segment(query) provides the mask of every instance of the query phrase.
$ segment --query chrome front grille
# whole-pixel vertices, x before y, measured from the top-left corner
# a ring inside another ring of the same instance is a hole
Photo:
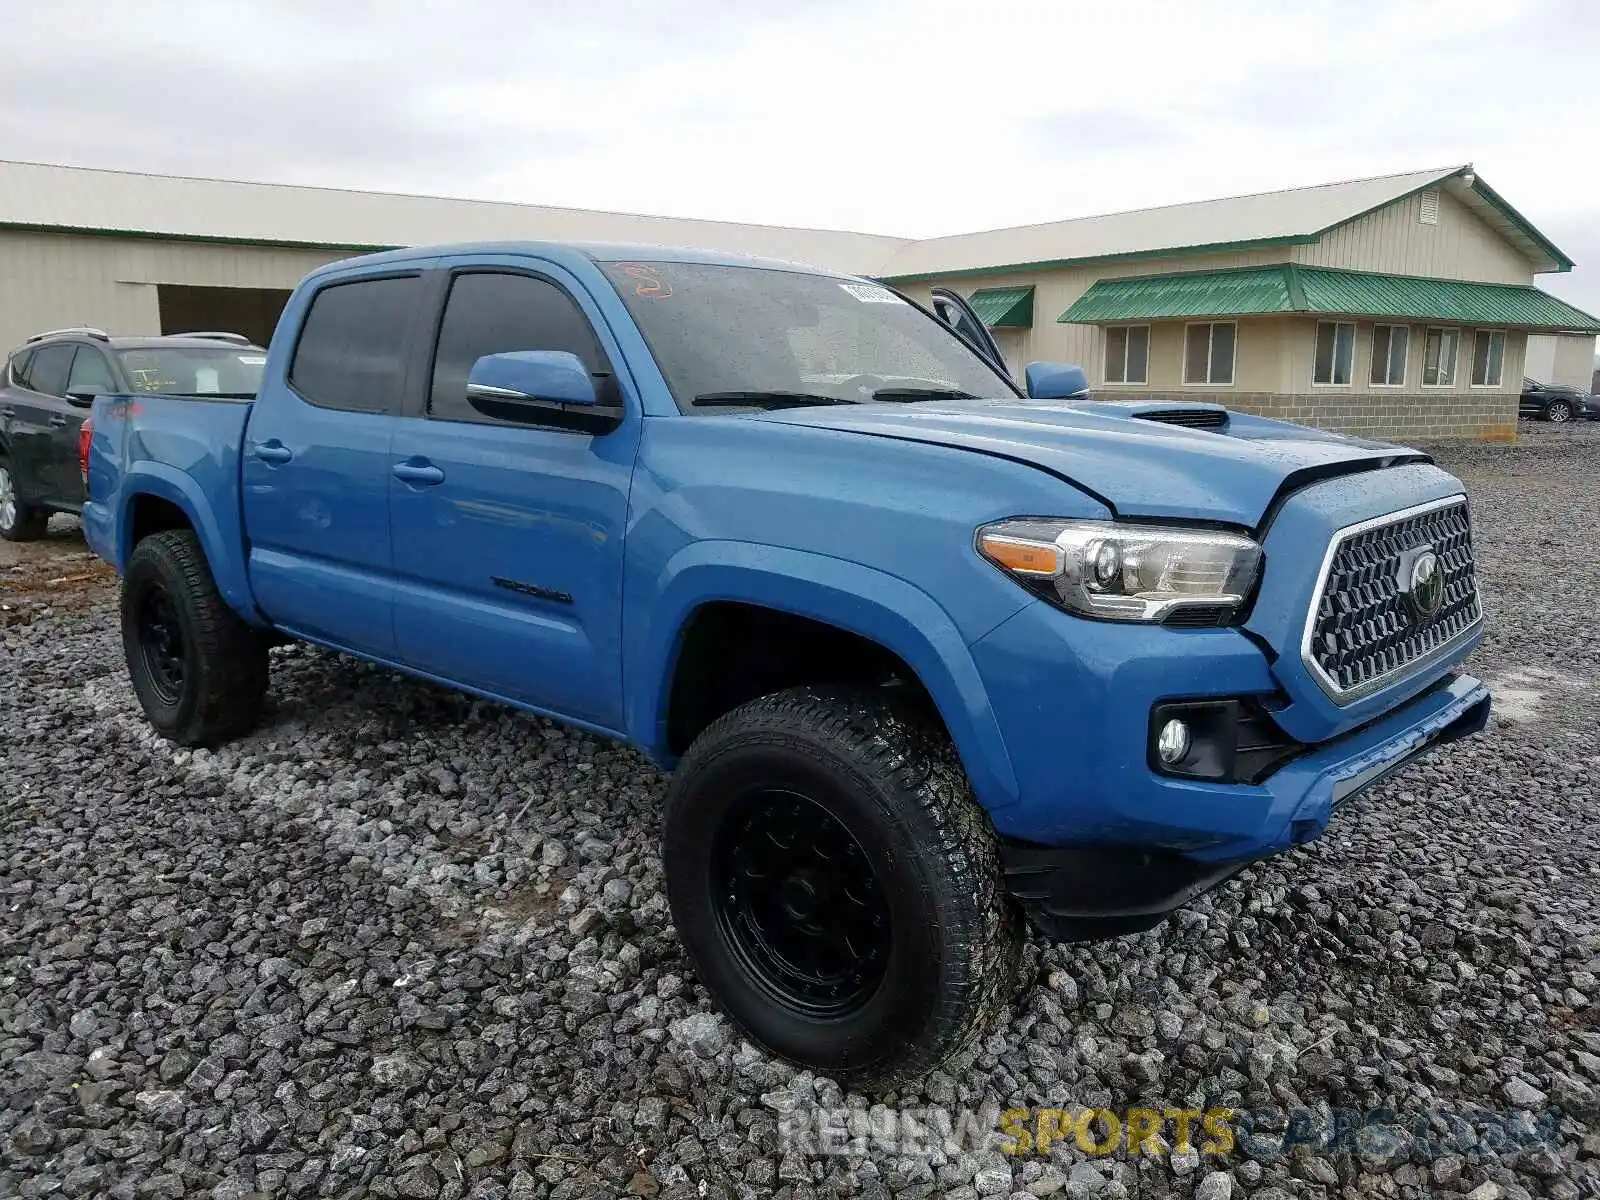
[[[1301,657],[1321,687],[1338,703],[1348,703],[1441,656],[1481,621],[1467,501],[1459,496],[1376,518],[1338,531],[1329,548],[1304,637]],[[1442,602],[1433,615],[1419,618],[1407,598],[1409,581],[1400,577],[1419,553],[1432,548],[1444,578]]]

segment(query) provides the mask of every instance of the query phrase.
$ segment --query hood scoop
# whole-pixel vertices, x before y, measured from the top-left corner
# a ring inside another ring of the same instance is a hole
[[[1228,424],[1229,415],[1226,409],[1200,406],[1160,409],[1133,413],[1134,419],[1198,429],[1222,429]]]

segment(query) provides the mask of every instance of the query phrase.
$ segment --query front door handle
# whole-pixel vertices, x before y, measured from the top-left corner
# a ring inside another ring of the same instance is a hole
[[[53,427],[65,427],[68,423],[68,418],[62,415],[58,415],[51,418],[49,424]]]
[[[253,452],[258,459],[271,465],[280,465],[288,463],[293,457],[293,451],[276,439],[272,439],[266,442],[256,444],[253,448]]]
[[[401,481],[414,486],[430,486],[442,483],[445,479],[444,471],[425,460],[416,459],[394,464],[393,475]]]
[[[14,408],[9,406],[3,409],[0,409],[0,416],[9,419],[16,417],[16,412]]]

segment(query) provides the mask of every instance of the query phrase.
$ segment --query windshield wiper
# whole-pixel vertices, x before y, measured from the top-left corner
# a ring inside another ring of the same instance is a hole
[[[901,400],[911,402],[922,400],[964,400],[979,399],[975,395],[959,389],[889,386],[872,391],[872,399],[877,400]]]
[[[779,408],[827,405],[846,405],[860,402],[831,395],[777,390],[739,390],[699,394],[694,400],[695,406],[716,407],[766,407]]]

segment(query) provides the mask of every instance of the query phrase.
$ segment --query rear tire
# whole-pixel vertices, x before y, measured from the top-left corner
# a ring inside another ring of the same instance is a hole
[[[663,854],[668,892],[677,932],[699,977],[750,1039],[772,1052],[860,1087],[886,1089],[926,1075],[983,1033],[1009,1001],[1022,943],[1022,925],[1003,884],[993,829],[974,797],[948,738],[871,691],[800,688],[753,700],[716,721],[691,745],[672,781],[665,807]]]
[[[1567,401],[1557,400],[1550,403],[1545,410],[1545,420],[1552,423],[1567,423],[1572,417],[1572,407]]]
[[[221,597],[195,534],[187,529],[157,533],[139,542],[130,559],[121,589],[121,623],[125,654],[133,687],[152,726],[170,740],[184,746],[210,746],[247,732],[258,723],[267,688],[269,669],[265,640],[233,612]]]
[[[24,504],[18,496],[9,461],[4,455],[0,455],[0,538],[14,542],[34,541],[44,536],[48,529],[49,511]]]

